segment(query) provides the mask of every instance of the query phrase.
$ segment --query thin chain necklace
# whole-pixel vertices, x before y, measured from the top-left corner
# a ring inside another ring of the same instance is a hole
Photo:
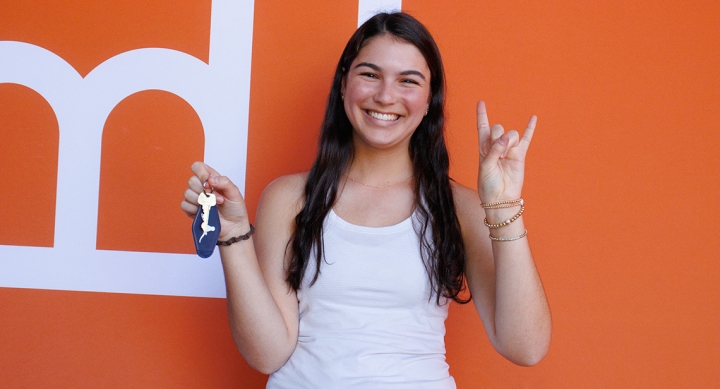
[[[354,182],[362,185],[368,187],[379,189],[390,187],[397,185],[406,181],[413,177],[413,175],[411,175],[404,179],[400,181],[390,184],[381,186],[377,186],[371,185],[358,181],[347,175],[347,176],[350,180]]]

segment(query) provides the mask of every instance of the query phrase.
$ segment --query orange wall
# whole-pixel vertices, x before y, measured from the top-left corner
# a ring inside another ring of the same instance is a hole
[[[447,324],[448,361],[460,388],[550,388],[611,387],[634,388],[720,387],[720,246],[717,198],[720,194],[720,162],[710,154],[720,147],[720,3],[713,1],[674,2],[628,1],[491,1],[444,4],[427,0],[405,0],[402,7],[424,21],[435,35],[444,57],[448,80],[448,133],[454,178],[471,187],[475,181],[477,160],[474,102],[481,98],[487,101],[491,121],[521,129],[531,113],[539,116],[538,129],[530,151],[525,191],[529,236],[554,317],[553,343],[547,358],[534,368],[515,367],[493,351],[471,306],[453,306]],[[264,377],[246,366],[231,342],[223,299],[213,299],[0,288],[0,387],[227,387],[264,388]],[[333,66],[357,21],[357,2],[312,1],[301,4],[276,0],[257,0],[255,6],[246,197],[252,211],[264,186],[278,175],[307,169],[311,163]],[[206,60],[210,1],[123,1],[100,12],[89,2],[75,0],[62,9],[50,8],[54,2],[37,0],[0,5],[0,39],[36,43],[61,55],[83,74],[110,56],[135,47],[170,47]],[[21,113],[34,106],[45,118],[47,107],[26,89],[0,83],[0,177],[9,190],[41,201],[39,234],[45,236],[53,202],[45,192],[55,184],[41,168],[6,157],[16,147],[33,147],[15,134],[29,124]],[[192,120],[192,112],[168,95],[150,95],[142,101],[169,104]],[[168,205],[156,211],[179,215],[181,189],[157,202]],[[36,134],[57,131],[57,122],[35,118]],[[37,155],[55,162],[58,156],[46,148],[58,140],[37,143]],[[178,160],[194,158],[198,151],[190,145],[177,145]],[[0,210],[3,221],[17,220],[6,194]],[[166,241],[186,252],[189,237],[175,233]],[[164,166],[172,177],[186,175],[188,167]],[[188,228],[185,216],[171,219],[172,230]],[[0,239],[11,234],[7,222],[0,225]],[[37,244],[0,241],[4,244],[47,245],[41,236]],[[31,173],[43,177],[42,185],[32,184]],[[19,111],[5,102],[16,101],[26,105]],[[197,127],[189,122],[185,130],[191,137]]]

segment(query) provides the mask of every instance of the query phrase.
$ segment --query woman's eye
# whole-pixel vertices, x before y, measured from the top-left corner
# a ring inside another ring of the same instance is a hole
[[[362,76],[373,78],[378,78],[376,74],[372,73],[361,73],[361,77]]]
[[[400,82],[405,83],[419,85],[419,84],[420,83],[413,79],[404,79]]]

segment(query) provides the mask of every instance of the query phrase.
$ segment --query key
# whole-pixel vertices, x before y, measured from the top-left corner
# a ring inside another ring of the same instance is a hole
[[[198,211],[194,219],[192,227],[192,233],[197,254],[202,258],[209,258],[213,253],[220,234],[220,222],[215,195],[211,193],[202,192],[198,198]]]
[[[213,193],[208,194],[204,192],[199,195],[198,202],[202,208],[202,220],[201,229],[203,230],[203,234],[201,236],[198,241],[200,243],[207,234],[209,232],[215,231],[215,226],[209,225],[210,208],[216,206],[216,197]]]

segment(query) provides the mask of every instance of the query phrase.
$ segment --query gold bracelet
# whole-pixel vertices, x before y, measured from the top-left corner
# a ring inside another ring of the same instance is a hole
[[[487,218],[488,217],[484,218],[484,225],[491,229],[497,229],[508,225],[518,219],[523,213],[525,209],[524,205],[520,205],[521,208],[518,213],[513,216],[513,217],[502,222],[497,224],[489,224]]]
[[[513,241],[518,240],[526,236],[528,232],[526,229],[521,235],[515,237],[507,238],[500,238],[494,237],[491,235],[489,236],[491,240],[496,241],[504,242],[509,241]]]
[[[485,209],[490,209],[509,208],[517,206],[524,206],[524,199],[520,198],[516,200],[501,201],[489,203],[481,203],[481,206]]]

